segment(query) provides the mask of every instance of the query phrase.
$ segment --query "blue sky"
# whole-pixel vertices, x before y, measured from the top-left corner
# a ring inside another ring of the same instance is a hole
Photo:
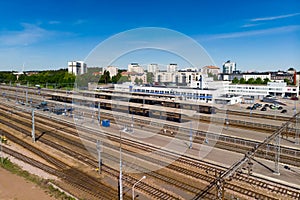
[[[286,69],[293,66],[300,71],[300,1],[296,0],[259,0],[246,1],[236,0],[217,1],[209,0],[183,0],[121,1],[108,0],[98,1],[83,0],[65,1],[49,1],[43,0],[39,1],[21,0],[0,1],[0,70],[21,70],[24,62],[26,70],[39,70],[65,68],[68,60],[82,60],[101,42],[115,34],[131,29],[143,27],[161,27],[171,29],[187,35],[198,42],[209,54],[217,66],[221,66],[224,61],[229,60],[237,62],[238,69],[263,71],[268,70]],[[151,54],[153,60],[133,57],[132,62],[145,63],[149,61],[164,64],[175,61]],[[122,69],[127,65],[131,58],[129,58],[122,63],[118,63]]]

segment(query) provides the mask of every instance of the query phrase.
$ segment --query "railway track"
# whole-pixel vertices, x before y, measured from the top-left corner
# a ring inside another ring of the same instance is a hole
[[[0,86],[1,89],[9,91],[12,98],[16,98],[14,97],[17,96],[20,98],[24,98],[22,99],[25,100],[25,92],[26,87],[16,87]],[[269,114],[252,113],[251,116],[254,118],[261,118],[270,119],[276,121],[284,121],[288,120],[288,116],[277,116]],[[63,90],[53,90],[44,88],[40,90],[44,98],[45,97],[51,98],[51,95],[54,91],[58,94],[66,94],[67,91]],[[247,112],[232,110],[227,110],[225,111],[221,109],[217,109],[218,113],[227,113],[228,115],[249,116],[249,113]],[[28,94],[37,95],[37,90],[34,88],[29,88],[28,90]],[[262,130],[267,128],[271,130],[268,131],[273,131],[277,129],[279,127],[275,126],[267,126],[265,127],[261,127]],[[232,120],[229,117],[230,125],[236,125],[241,126],[242,124],[241,123],[235,124],[237,123],[235,122],[239,120]],[[82,91],[75,91],[76,94],[80,94],[84,96],[86,94]],[[207,116],[200,116],[200,120],[207,120]],[[73,95],[74,91],[69,91],[71,95],[72,93]],[[250,126],[243,124],[249,128],[251,128]],[[98,93],[96,92],[93,94],[95,95]],[[41,97],[41,94],[37,96]],[[260,126],[256,126],[257,129]],[[223,120],[222,118],[223,122],[224,124],[224,118]],[[21,95],[19,94],[22,93]],[[21,96],[23,95],[24,97]],[[199,118],[194,118],[197,119]],[[257,124],[259,123],[254,123]]]
[[[91,166],[95,168],[97,167],[97,161],[91,159],[89,154],[84,155],[77,152],[69,148],[59,145],[51,140],[48,140],[42,137],[39,141],[60,151],[70,156],[78,159],[83,160]],[[141,190],[148,195],[155,199],[178,199],[178,198],[166,192],[162,191],[157,188],[145,183],[141,183],[136,187]],[[112,168],[105,165],[103,168],[104,173],[105,173],[111,177],[117,179],[119,172],[116,170]],[[139,180],[133,177],[128,175],[124,175],[124,180],[125,185],[131,186]],[[16,141],[16,140],[10,133],[6,132],[7,138],[15,142],[24,147],[24,144],[21,142]],[[20,132],[27,135],[27,137],[31,135],[24,129],[20,127],[13,127],[16,129]],[[72,141],[71,144],[81,148],[85,150],[85,149],[80,142],[76,142]],[[70,142],[69,138],[65,138],[63,142]],[[43,129],[37,128],[36,130],[45,131],[50,129]],[[7,122],[1,121],[2,124],[9,125]],[[24,122],[20,121],[17,123],[24,124],[26,124]],[[50,162],[53,163],[56,163],[51,160],[46,160]],[[118,158],[115,158],[115,161],[118,162]],[[32,151],[32,147],[28,150]],[[55,136],[55,134],[53,138],[54,140]],[[36,153],[35,151],[32,152]],[[81,181],[83,180],[78,179]],[[64,168],[63,165],[62,168]],[[52,132],[47,132],[50,133]]]
[[[80,171],[76,169],[71,167],[66,164],[31,145],[16,137],[7,131],[2,129],[5,134],[9,140],[23,147],[37,155],[53,165],[58,169],[55,169],[28,157],[21,154],[17,155],[14,151],[6,149],[7,154],[12,153],[17,156],[18,159],[23,156],[25,156],[21,160],[41,169],[49,173],[58,177],[67,183],[93,196],[98,199],[107,199],[111,198],[111,195],[117,192],[113,192],[112,188],[102,185],[100,185],[98,181],[93,177],[88,176],[84,174]]]
[[[91,159],[89,153],[85,151],[85,154],[80,154],[76,151],[68,149],[53,142],[53,140],[58,139],[66,143],[70,144],[70,147],[77,147],[81,149],[81,150],[85,150],[85,148],[79,140],[79,142],[71,140],[60,135],[56,133],[49,132],[49,128],[44,129],[36,127],[36,131],[43,132],[47,131],[47,136],[53,137],[50,140],[43,137],[40,138],[39,141],[46,144],[67,154],[78,159],[83,160],[94,168],[97,167],[97,161]],[[169,183],[187,191],[191,192],[195,194],[201,190],[197,188],[187,184],[183,184],[183,183],[174,179],[166,177],[158,173],[154,172],[150,172],[146,175],[167,183]],[[119,163],[119,158],[104,154],[104,156],[109,157],[109,159],[114,161],[115,163]],[[104,147],[105,146],[118,151],[118,147],[114,146],[109,143],[104,143]],[[16,127],[19,131],[29,136],[31,135],[20,127]],[[147,161],[162,165],[160,161],[152,159],[148,159]],[[19,124],[25,124],[24,121],[19,121],[16,119],[12,119]],[[127,154],[134,155],[133,152],[123,150],[123,152]],[[153,190],[147,189],[148,195],[153,196],[152,194]],[[141,171],[145,171],[145,169],[139,166],[136,168]],[[110,170],[114,170],[105,165],[104,170],[106,173],[107,167]],[[92,142],[96,142],[96,139],[88,137]],[[134,184],[135,182],[127,178],[130,183]],[[114,178],[118,176],[118,171],[116,171]],[[167,195],[160,195],[160,199],[164,199],[163,197]],[[74,134],[74,131],[69,131],[68,135],[69,134]],[[96,153],[96,149],[89,149],[92,150]],[[30,124],[28,122],[27,127],[30,127]],[[169,197],[165,199],[175,199]],[[126,162],[123,163],[126,165]],[[4,123],[6,122],[1,122]]]
[[[228,122],[230,127],[235,127],[253,130],[262,132],[271,133],[278,129],[280,126],[276,125],[264,124],[253,122],[247,122],[247,121],[231,119],[229,115],[228,120]],[[183,117],[184,122],[185,121],[194,120],[204,123],[211,123],[212,121],[221,125],[221,126],[225,126],[225,122],[224,118],[219,118],[213,115],[212,116],[198,115],[197,117],[187,118]],[[294,128],[290,128],[286,133],[283,133],[288,137],[295,137],[295,130]],[[238,111],[234,111],[228,110],[227,113],[234,114],[241,114],[241,116],[247,116],[247,113]],[[270,114],[268,118],[279,122],[283,120],[288,118],[289,117],[284,117],[280,118],[279,116],[276,118],[272,117]],[[258,113],[256,117],[263,118],[264,115]],[[65,91],[60,91],[57,93],[64,94],[65,94]],[[224,113],[226,111],[222,110],[219,110],[219,113]],[[12,95],[9,97],[14,98],[13,94],[9,94]],[[25,101],[25,97],[19,97],[24,99],[22,100]],[[140,117],[137,115],[135,115],[135,118]],[[49,96],[47,92],[45,93],[46,97],[47,95]],[[148,120],[141,120],[144,121],[150,121]],[[41,95],[37,97],[41,98]],[[46,91],[50,91],[52,90],[48,90]]]
[[[194,142],[199,143],[203,143],[204,139],[208,138],[213,141],[217,139],[217,143],[215,147],[222,149],[225,149],[230,151],[234,151],[240,153],[244,153],[250,150],[254,147],[259,144],[259,142],[246,139],[229,136],[216,134],[197,130],[192,130],[196,136],[194,138]],[[281,162],[291,165],[300,166],[300,150],[286,147],[281,147],[282,156],[281,158]],[[182,139],[186,140],[187,136],[187,133],[191,130],[184,127],[180,127],[180,125],[175,123],[162,121],[155,124],[159,127],[162,126],[175,132],[177,131],[176,137],[182,138]],[[259,151],[257,155],[258,157],[271,160],[275,154],[271,151],[275,149],[274,145],[270,144],[266,148],[265,150]],[[134,120],[135,125],[142,126],[146,125],[149,126],[149,120],[135,119]],[[105,118],[109,119],[114,122],[116,114],[104,113]],[[124,124],[131,122],[129,117],[122,117]],[[252,129],[256,130],[260,130],[264,127],[255,127],[255,128],[251,126]],[[153,126],[152,125],[151,130],[162,131]],[[275,127],[270,125],[269,130],[276,130]],[[164,134],[168,136],[170,135],[162,132],[159,134]]]
[[[231,188],[237,188],[239,187],[234,187],[234,185],[232,185],[228,184],[228,188],[230,189]],[[259,196],[259,195],[254,193],[252,190],[252,192],[250,192],[251,193],[253,193],[253,196],[255,194],[255,196]],[[249,193],[248,191],[245,190],[244,193]],[[258,180],[253,180],[251,181],[255,183],[255,181],[258,182],[256,181]],[[261,185],[261,182],[260,182],[256,184]],[[267,196],[260,196],[265,198]],[[187,171],[186,171],[182,173],[187,173]],[[165,152],[163,155],[165,156]],[[192,163],[190,162],[189,162],[190,164]],[[242,193],[241,190],[240,193]],[[180,169],[175,169],[178,170]],[[247,177],[247,179],[246,182],[248,179]],[[144,146],[143,148],[145,148]],[[240,190],[239,188],[238,190]],[[283,189],[282,191],[284,191]],[[194,166],[194,163],[193,164]]]

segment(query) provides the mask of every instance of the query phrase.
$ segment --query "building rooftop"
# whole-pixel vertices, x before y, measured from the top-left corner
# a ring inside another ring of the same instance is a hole
[[[206,66],[203,68],[216,69],[221,69],[219,67],[215,66]]]

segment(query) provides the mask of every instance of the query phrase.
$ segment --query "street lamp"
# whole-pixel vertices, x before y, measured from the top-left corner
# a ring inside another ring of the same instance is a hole
[[[132,186],[132,199],[134,200],[135,199],[134,192],[134,187],[140,182],[147,177],[145,176],[144,176]]]

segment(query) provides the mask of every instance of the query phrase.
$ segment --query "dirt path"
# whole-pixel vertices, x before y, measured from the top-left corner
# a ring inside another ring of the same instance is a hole
[[[0,199],[3,200],[51,200],[55,200],[55,198],[51,197],[42,189],[37,186],[33,183],[27,181],[23,178],[11,173],[8,171],[2,168],[0,168]]]

